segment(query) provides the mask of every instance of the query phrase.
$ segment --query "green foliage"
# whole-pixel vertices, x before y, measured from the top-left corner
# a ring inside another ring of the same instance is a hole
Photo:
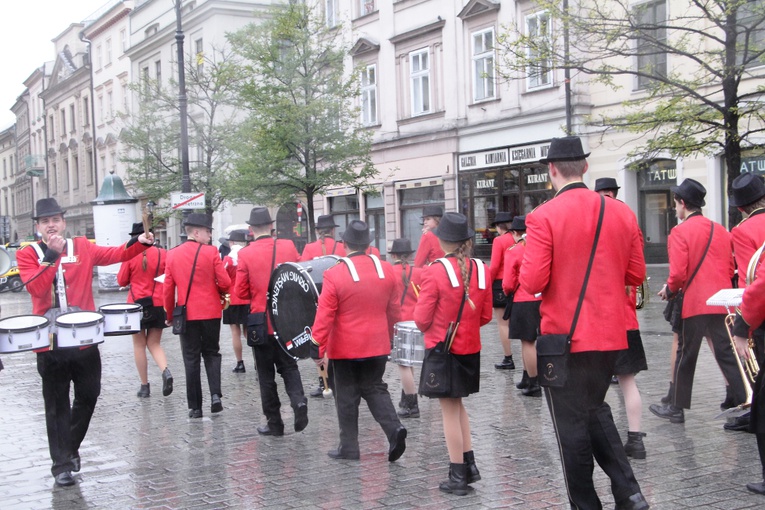
[[[322,15],[303,2],[274,7],[268,18],[260,24],[251,24],[228,36],[233,49],[242,58],[241,73],[247,77],[240,89],[240,105],[248,111],[248,117],[239,130],[235,151],[236,185],[241,199],[275,205],[304,197],[307,203],[310,232],[314,230],[313,198],[328,188],[342,186],[363,186],[377,173],[369,157],[372,135],[359,127],[359,110],[354,106],[359,93],[357,72],[347,69],[344,64],[348,51],[340,29],[326,27]]]

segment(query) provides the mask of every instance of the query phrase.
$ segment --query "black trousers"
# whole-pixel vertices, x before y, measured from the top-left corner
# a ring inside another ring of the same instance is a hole
[[[282,430],[284,426],[280,410],[281,404],[278,394],[275,377],[277,373],[282,377],[286,392],[290,400],[291,406],[295,410],[300,403],[308,403],[304,393],[302,381],[296,360],[287,354],[278,344],[274,336],[269,335],[265,345],[252,347],[253,355],[256,367],[261,396],[262,409],[270,427]]]
[[[222,397],[221,384],[221,356],[219,352],[220,328],[220,319],[201,320],[187,321],[186,332],[180,336],[186,379],[187,404],[189,409],[201,409],[203,401],[201,385],[201,378],[200,363],[203,358],[210,394],[216,394]]]
[[[680,408],[689,409],[691,405],[693,380],[699,352],[703,337],[710,338],[713,346],[715,358],[729,385],[737,404],[746,401],[746,394],[725,324],[725,314],[709,314],[690,317],[683,320],[676,358],[674,378],[675,383],[672,398],[672,404]]]
[[[340,446],[344,453],[354,453],[359,451],[358,434],[358,419],[360,399],[364,399],[373,417],[380,425],[389,441],[401,425],[383,377],[387,362],[387,357],[378,357],[359,360],[342,360],[334,359],[330,361],[334,374],[334,390],[336,398],[336,407],[340,431]]]
[[[583,509],[601,509],[602,505],[597,495],[593,482],[594,458],[611,480],[611,490],[617,504],[641,491],[626,455],[608,404],[604,402],[619,351],[587,352],[570,354],[570,374],[565,386],[561,388],[544,388],[558,442],[569,499],[572,508]]]
[[[53,463],[51,471],[54,476],[73,469],[71,457],[78,454],[78,450],[87,432],[101,388],[101,359],[98,345],[81,350],[76,348],[53,350],[37,354],[37,368],[42,380],[42,390],[45,407],[46,426],[50,453]],[[70,384],[74,385],[74,400],[70,408]]]

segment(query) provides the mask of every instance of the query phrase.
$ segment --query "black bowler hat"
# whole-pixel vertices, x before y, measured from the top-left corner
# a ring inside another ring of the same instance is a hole
[[[131,236],[137,236],[144,233],[145,231],[142,221],[138,223],[133,223],[131,231],[129,234]]]
[[[730,205],[737,207],[743,207],[753,203],[765,196],[765,183],[760,175],[749,173],[743,173],[734,179],[732,183],[732,193],[730,199]]]
[[[513,217],[511,213],[507,212],[498,212],[495,216],[494,220],[491,225],[495,226],[500,223],[508,223],[512,221]]]
[[[325,229],[332,228],[340,226],[335,223],[332,215],[322,215],[318,217],[315,228],[320,229]]]
[[[449,242],[459,242],[464,241],[473,237],[474,233],[470,228],[466,216],[462,214],[454,212],[447,212],[442,218],[434,233],[439,239]]]
[[[512,231],[526,231],[525,215],[521,216],[517,216],[513,218],[512,223],[510,229]]]
[[[423,209],[423,213],[421,217],[423,218],[430,217],[441,217],[444,215],[443,208],[438,205],[426,205]]]
[[[369,227],[364,221],[358,220],[352,220],[348,226],[342,236],[342,240],[347,243],[355,245],[368,245],[370,242]]]
[[[186,219],[183,223],[184,227],[187,226],[195,226],[212,229],[212,216],[207,214],[201,213],[190,213]]]
[[[569,136],[568,137],[554,138],[552,139],[548,150],[547,157],[539,160],[540,163],[545,164],[558,161],[572,161],[586,159],[591,153],[584,153],[580,137]]]
[[[254,207],[251,211],[249,219],[247,223],[252,226],[257,226],[269,224],[274,223],[267,208],[265,207]]]
[[[401,238],[393,240],[391,248],[387,253],[394,254],[400,254],[405,255],[410,254],[414,252],[411,247],[411,243],[409,239],[405,238]]]
[[[228,240],[235,242],[246,242],[246,238],[248,233],[248,231],[241,229],[230,231]]]
[[[704,198],[706,194],[706,190],[702,184],[693,179],[687,178],[678,186],[673,186],[670,188],[671,192],[679,196],[685,202],[689,205],[694,206],[701,207],[705,206],[705,202]]]
[[[596,179],[594,191],[609,190],[616,190],[620,189],[615,178],[606,177],[608,178],[600,178]]]
[[[54,198],[46,198],[37,200],[35,210],[37,215],[33,217],[33,221],[43,217],[48,217],[58,215],[64,215],[66,211],[62,209]]]

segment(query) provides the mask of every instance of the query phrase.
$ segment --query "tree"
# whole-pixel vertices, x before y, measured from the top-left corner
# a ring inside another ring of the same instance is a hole
[[[237,183],[243,199],[275,205],[304,197],[307,204],[310,236],[314,234],[314,197],[330,187],[343,186],[363,187],[377,172],[370,160],[371,134],[359,128],[359,111],[355,105],[359,93],[357,72],[348,70],[344,63],[349,50],[342,40],[342,29],[327,27],[320,13],[305,2],[291,2],[287,5],[274,7],[269,16],[261,25],[251,24],[228,37],[233,48],[244,60],[242,71],[248,78],[240,90],[241,105],[250,111],[238,137],[236,168],[239,174]]]
[[[693,0],[675,3],[663,0],[638,4],[627,0],[587,1],[569,7],[567,0],[537,0],[538,9],[549,16],[547,23],[558,29],[525,30],[517,25],[509,29],[498,46],[504,51],[504,76],[514,78],[540,72],[548,65],[566,69],[578,80],[599,82],[613,89],[632,87],[638,90],[614,112],[585,120],[588,125],[605,133],[616,129],[637,134],[638,145],[628,156],[647,160],[664,151],[675,157],[723,153],[730,191],[732,180],[741,173],[741,149],[756,146],[765,126],[761,104],[764,91],[761,80],[765,75],[765,4],[762,0]],[[731,225],[736,224],[734,207],[729,213]]]
[[[206,205],[205,211],[210,214],[235,195],[232,191],[231,141],[238,131],[236,104],[237,90],[242,82],[240,68],[230,50],[216,50],[209,56],[201,53],[185,62],[185,70],[188,106],[189,146],[189,173],[193,191],[205,192]],[[168,197],[173,192],[181,190],[182,172],[180,156],[180,112],[178,102],[178,84],[174,79],[165,85],[144,77],[140,82],[131,84],[131,89],[138,95],[140,107],[136,114],[129,117],[121,136],[125,149],[122,159],[127,165],[127,173],[130,183],[147,196],[155,200]]]

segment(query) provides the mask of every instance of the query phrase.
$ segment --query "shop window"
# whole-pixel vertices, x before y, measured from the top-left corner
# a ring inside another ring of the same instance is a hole
[[[418,246],[422,233],[422,210],[425,205],[439,205],[443,207],[445,202],[444,191],[443,185],[429,186],[400,190],[400,213],[402,222],[401,227],[402,237],[410,240],[411,244],[414,249]]]
[[[365,200],[366,223],[368,224],[370,231],[371,245],[377,248],[383,257],[387,252],[385,224],[384,198],[382,194],[364,194]]]
[[[357,195],[344,195],[346,196],[329,197],[329,208],[335,222],[338,226],[336,229],[337,238],[341,238],[347,227],[351,221],[360,219],[359,201]]]

